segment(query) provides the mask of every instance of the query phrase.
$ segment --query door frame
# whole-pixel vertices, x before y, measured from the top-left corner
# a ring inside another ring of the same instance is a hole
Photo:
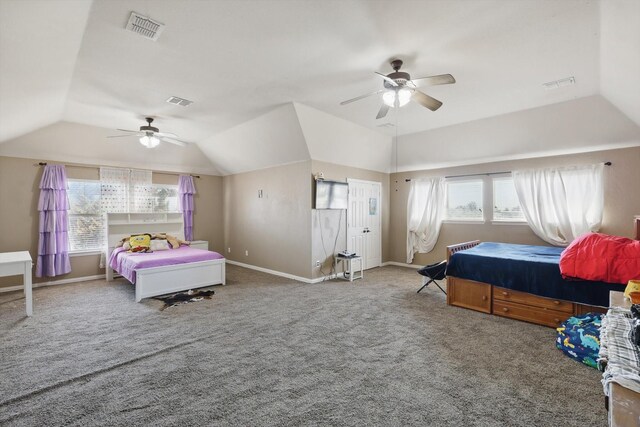
[[[351,178],[347,177],[346,180],[348,184],[354,183],[375,184],[378,186],[379,190],[378,200],[379,206],[378,224],[379,236],[379,243],[380,263],[377,267],[382,266],[382,205],[382,183],[378,181],[365,180],[361,179]],[[349,227],[348,221],[349,217],[349,208],[350,204],[349,203],[346,213],[345,225],[346,223],[345,242],[346,246],[348,246],[348,241],[349,237],[348,233]],[[373,266],[368,268],[374,268]]]

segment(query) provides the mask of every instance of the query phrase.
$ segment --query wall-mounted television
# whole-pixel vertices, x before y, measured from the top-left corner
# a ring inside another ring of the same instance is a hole
[[[315,188],[315,209],[347,209],[348,205],[348,184],[344,182],[331,181],[325,180],[317,180]]]

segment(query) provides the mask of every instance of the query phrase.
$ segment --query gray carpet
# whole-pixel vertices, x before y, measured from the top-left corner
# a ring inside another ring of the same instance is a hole
[[[337,281],[308,285],[232,266],[227,267],[228,286],[215,288],[214,298],[161,311],[162,302],[149,299],[135,304],[133,288],[124,282],[95,281],[34,290],[34,318],[25,318],[21,293],[0,294],[0,425],[277,425],[590,426],[607,425],[599,372],[568,359],[553,347],[555,330],[447,306],[444,295],[432,285],[418,295],[419,279],[415,271],[390,266],[365,272],[365,279],[352,283]]]

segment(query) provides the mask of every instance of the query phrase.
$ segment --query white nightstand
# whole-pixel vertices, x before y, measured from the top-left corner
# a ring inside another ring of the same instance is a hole
[[[361,256],[346,257],[334,256],[334,267],[337,275],[338,272],[338,264],[342,264],[343,279],[350,281],[363,278],[363,261]],[[354,270],[354,262],[359,264],[359,268]]]
[[[193,248],[206,250],[210,250],[208,248],[208,241],[202,240],[194,240],[193,242],[192,240],[190,246]]]

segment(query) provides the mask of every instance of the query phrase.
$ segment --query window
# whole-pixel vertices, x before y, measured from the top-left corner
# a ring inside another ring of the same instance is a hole
[[[524,216],[518,199],[512,177],[500,177],[498,178],[493,178],[493,221],[507,221],[522,222],[526,221]]]
[[[480,178],[474,180],[448,181],[446,185],[447,189],[446,196],[446,219],[456,221],[484,221],[482,209],[483,203],[483,182]]]
[[[104,238],[104,221],[101,206],[101,181],[77,180],[68,179],[68,196],[70,204],[70,209],[68,213],[69,221],[69,239],[70,251],[75,251],[98,250],[103,248]]]
[[[137,185],[132,189],[133,196],[131,201],[126,197],[129,192],[126,185],[118,185],[107,183],[97,180],[80,180],[68,179],[68,194],[70,205],[69,216],[69,245],[72,252],[99,250],[104,248],[104,234],[105,227],[103,214],[107,212],[128,212],[128,203],[132,212],[178,212],[178,186],[154,184],[145,186]]]
[[[150,190],[151,195],[150,196],[152,203],[152,212],[178,212],[178,185],[165,185],[153,184]]]

